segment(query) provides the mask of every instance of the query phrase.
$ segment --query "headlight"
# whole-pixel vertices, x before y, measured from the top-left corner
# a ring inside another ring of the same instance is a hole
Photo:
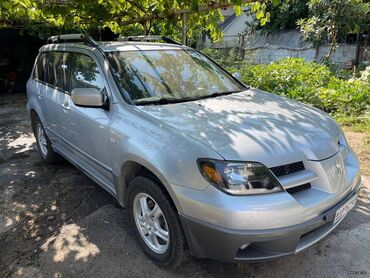
[[[234,195],[246,195],[279,192],[283,191],[283,189],[278,181],[268,168],[259,163],[253,162],[232,162],[216,160],[200,159],[197,161],[202,174],[210,183],[225,192]]]

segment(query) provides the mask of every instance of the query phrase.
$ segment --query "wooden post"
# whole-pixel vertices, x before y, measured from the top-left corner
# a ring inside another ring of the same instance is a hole
[[[365,34],[364,47],[363,59],[366,60],[367,60],[368,55],[367,54],[368,50],[367,52],[368,46],[368,42],[369,34]]]
[[[356,47],[355,54],[354,65],[353,72],[354,78],[357,73],[357,71],[359,63],[360,45],[360,20],[358,20],[356,39]]]
[[[182,13],[182,39],[182,43],[183,45],[187,45],[187,35],[186,20],[186,13]]]
[[[243,60],[244,58],[244,48],[245,36],[244,34],[240,34],[239,43],[239,54],[238,52],[240,60]]]

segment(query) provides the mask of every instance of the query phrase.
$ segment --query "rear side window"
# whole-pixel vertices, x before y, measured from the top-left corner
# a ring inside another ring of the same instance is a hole
[[[99,70],[98,66],[94,60],[90,57],[86,55],[78,53],[71,53],[72,57],[73,64],[70,71],[70,90],[77,88],[95,88],[101,91],[104,87],[103,77]]]
[[[67,69],[68,71],[67,61],[69,53],[63,52],[46,52],[40,54],[36,64],[33,77],[38,80],[42,81],[53,87],[61,90],[66,91],[67,79]]]
[[[67,59],[68,53],[64,52],[50,52],[49,54],[48,52],[47,67],[47,75],[46,82],[54,87],[66,91],[65,84],[67,84]]]
[[[38,57],[35,67],[33,75],[33,79],[34,78],[41,81],[46,82],[46,75],[45,71],[46,67],[46,59],[47,53],[41,53]]]

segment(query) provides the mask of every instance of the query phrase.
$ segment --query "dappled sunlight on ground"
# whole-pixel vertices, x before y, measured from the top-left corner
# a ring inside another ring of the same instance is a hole
[[[34,267],[17,267],[17,268],[14,272],[11,277],[13,278],[17,277],[22,278],[42,278],[43,276],[40,272],[40,270]],[[55,276],[53,277],[57,278],[57,276]]]
[[[0,233],[3,233],[13,228],[20,219],[18,215],[16,215],[13,217],[8,216],[4,215],[1,215],[0,220]]]
[[[10,141],[7,145],[7,147],[15,150],[15,153],[19,153],[31,150],[34,143],[34,139],[33,134],[29,133],[30,134],[23,135],[19,137],[16,139]]]
[[[79,261],[81,260],[85,262],[91,257],[98,255],[100,253],[99,248],[95,245],[89,242],[87,238],[81,233],[80,228],[75,224],[70,224],[62,227],[59,234],[51,237],[47,239],[45,243],[41,247],[41,251],[46,252],[52,250],[55,254],[53,258],[53,262],[62,262],[69,256],[73,256],[74,261]]]

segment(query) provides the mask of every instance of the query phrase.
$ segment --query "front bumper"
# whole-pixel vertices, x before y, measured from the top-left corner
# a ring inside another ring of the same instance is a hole
[[[358,194],[360,187],[360,182],[348,195],[335,205],[320,215],[310,220],[303,223],[291,226],[279,228],[258,230],[240,230],[223,228],[180,214],[180,216],[184,229],[190,251],[193,256],[201,258],[208,258],[226,262],[243,261],[256,261],[275,258],[291,254],[297,253],[307,248],[320,240],[330,233],[340,222],[333,223],[336,210]]]

